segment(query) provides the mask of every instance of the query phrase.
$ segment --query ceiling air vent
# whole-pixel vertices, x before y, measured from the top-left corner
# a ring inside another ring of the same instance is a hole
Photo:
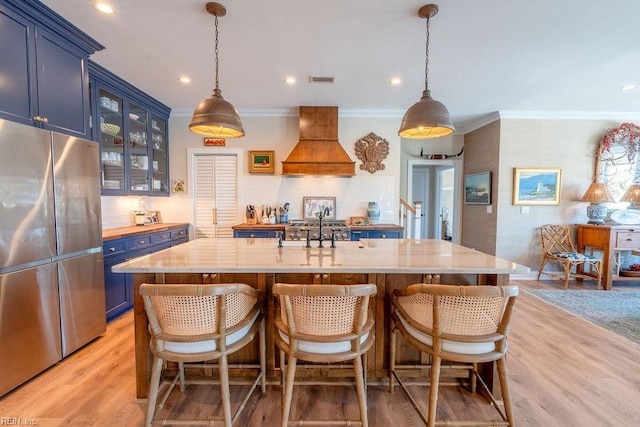
[[[309,78],[309,82],[312,83],[335,83],[335,77],[312,76],[311,76]]]

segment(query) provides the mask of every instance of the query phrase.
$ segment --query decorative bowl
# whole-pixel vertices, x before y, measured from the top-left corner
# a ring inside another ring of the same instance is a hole
[[[118,136],[120,131],[120,126],[114,124],[108,123],[101,123],[101,131],[104,133],[110,134],[111,135]]]
[[[622,268],[619,272],[620,277],[621,276],[630,277],[640,277],[640,271],[630,270],[622,270]]]

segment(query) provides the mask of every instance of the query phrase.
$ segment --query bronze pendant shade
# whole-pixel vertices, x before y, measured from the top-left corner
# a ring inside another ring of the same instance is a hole
[[[239,115],[235,107],[230,103],[223,99],[219,86],[218,75],[218,17],[226,15],[226,9],[220,3],[210,2],[206,4],[206,11],[215,16],[215,88],[211,97],[203,100],[199,103],[194,112],[189,128],[194,133],[210,136],[225,138],[232,138],[244,136],[243,126]]]
[[[398,135],[403,138],[414,139],[427,139],[441,137],[451,134],[455,129],[452,123],[449,112],[445,106],[441,102],[434,100],[431,96],[428,86],[429,19],[434,16],[438,13],[438,6],[434,4],[430,4],[422,7],[418,13],[419,17],[427,19],[427,26],[425,72],[425,89],[423,92],[422,98],[408,109],[403,118]]]

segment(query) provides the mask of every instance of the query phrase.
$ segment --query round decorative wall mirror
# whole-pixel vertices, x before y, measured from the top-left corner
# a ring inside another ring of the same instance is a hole
[[[604,135],[598,150],[595,175],[595,181],[606,183],[616,202],[631,202],[635,204],[640,203],[640,127],[632,123],[623,123],[620,127],[612,129]],[[638,191],[634,194],[632,185],[638,184]]]

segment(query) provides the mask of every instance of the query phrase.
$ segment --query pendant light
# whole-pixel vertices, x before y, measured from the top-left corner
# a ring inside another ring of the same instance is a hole
[[[426,139],[442,137],[453,133],[454,129],[448,110],[441,102],[434,100],[431,96],[428,85],[429,43],[429,29],[430,19],[438,13],[438,6],[434,4],[429,4],[420,8],[418,12],[418,16],[426,20],[426,38],[425,81],[425,89],[420,100],[408,109],[403,118],[398,135],[403,138],[416,139]]]
[[[203,100],[199,103],[194,112],[189,128],[192,132],[203,135],[227,138],[232,138],[244,136],[244,132],[240,117],[235,107],[230,103],[224,100],[219,89],[218,51],[218,17],[226,15],[226,11],[225,7],[218,3],[212,2],[206,3],[206,9],[208,13],[215,16],[215,88],[211,97]]]

